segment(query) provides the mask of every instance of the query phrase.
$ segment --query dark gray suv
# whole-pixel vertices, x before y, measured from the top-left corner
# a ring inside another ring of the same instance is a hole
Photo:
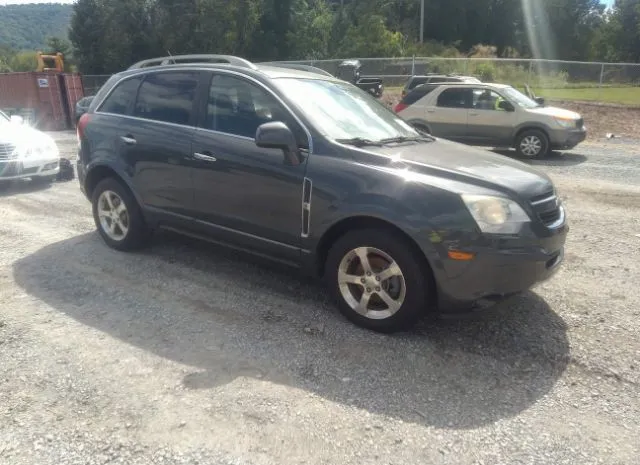
[[[238,57],[216,56],[190,61],[172,57],[142,62],[111,78],[98,93],[78,125],[79,150],[78,171],[81,188],[92,203],[96,227],[107,245],[119,250],[132,250],[148,244],[152,230],[164,228],[237,248],[295,266],[309,274],[323,278],[343,314],[355,324],[386,333],[408,327],[428,312],[456,312],[468,309],[481,300],[493,301],[529,288],[552,275],[562,262],[567,226],[564,211],[550,178],[525,164],[418,132],[371,96],[351,84],[320,74],[254,64]]]

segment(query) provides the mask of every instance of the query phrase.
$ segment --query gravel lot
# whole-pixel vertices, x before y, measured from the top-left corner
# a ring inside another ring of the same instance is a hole
[[[536,164],[552,175],[567,205],[571,226],[565,266],[554,279],[481,315],[470,319],[425,323],[410,333],[385,336],[358,329],[341,318],[317,285],[300,279],[292,272],[214,247],[166,234],[157,235],[148,251],[130,255],[108,250],[95,234],[89,206],[74,181],[40,189],[21,182],[0,193],[0,464],[403,464],[640,464],[640,144],[624,139],[588,142],[572,152]],[[61,147],[73,153],[73,135],[57,134]]]

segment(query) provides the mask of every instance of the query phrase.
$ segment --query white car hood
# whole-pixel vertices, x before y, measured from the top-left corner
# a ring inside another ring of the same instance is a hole
[[[566,119],[577,119],[582,118],[580,114],[572,111],[560,108],[554,107],[542,107],[538,108],[529,109],[528,111],[534,113],[542,115],[561,118]]]
[[[52,138],[44,133],[27,125],[11,123],[0,124],[0,144],[11,144],[17,147],[51,144],[52,142]]]

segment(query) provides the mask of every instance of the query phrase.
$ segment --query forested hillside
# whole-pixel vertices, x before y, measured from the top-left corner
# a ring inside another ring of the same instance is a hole
[[[9,48],[16,50],[35,50],[45,47],[47,37],[67,37],[68,30],[73,10],[71,5],[51,4],[28,4],[24,5],[16,5],[0,6],[0,47]]]
[[[103,74],[119,70],[140,59],[159,55],[187,53],[232,53],[254,60],[316,59],[353,57],[436,56],[466,56],[480,49],[502,57],[529,57],[571,60],[640,62],[640,0],[617,0],[613,9],[606,12],[600,0],[425,0],[424,43],[419,43],[420,19],[420,0],[79,0],[72,6],[48,4],[0,7],[0,53],[0,66],[10,70],[30,66],[32,59],[16,59],[9,56],[9,50],[36,49],[45,45],[47,37],[57,37],[61,45],[71,49],[65,42],[70,16],[71,20],[68,37],[73,47],[73,61],[84,73]]]

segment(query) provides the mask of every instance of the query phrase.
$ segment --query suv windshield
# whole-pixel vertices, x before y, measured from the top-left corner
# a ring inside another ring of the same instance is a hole
[[[418,138],[420,134],[377,100],[365,92],[350,84],[325,80],[290,78],[282,78],[275,81],[282,91],[302,110],[318,129],[327,137],[334,140],[357,139],[376,141],[399,138]]]
[[[512,102],[517,104],[522,107],[527,109],[536,108],[540,106],[539,104],[527,96],[515,89],[511,87],[505,87],[499,91]]]

